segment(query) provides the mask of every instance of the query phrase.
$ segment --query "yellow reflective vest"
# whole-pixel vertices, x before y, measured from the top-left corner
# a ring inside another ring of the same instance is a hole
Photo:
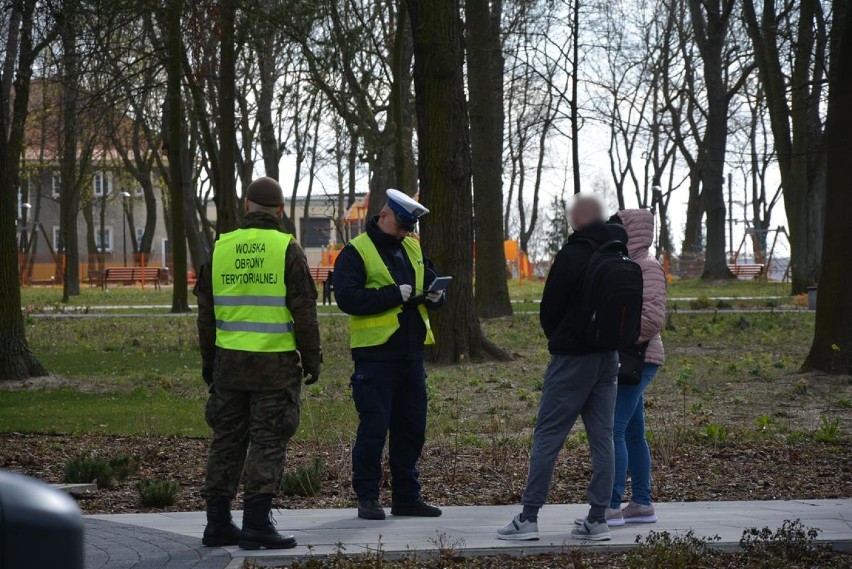
[[[287,248],[294,236],[276,230],[251,228],[237,230],[220,236],[213,253],[212,274],[216,331],[216,345],[221,348],[254,352],[284,352],[297,350],[293,319],[286,303],[285,260]]]
[[[399,315],[403,309],[402,304],[379,314],[362,316],[354,315],[349,316],[351,348],[358,348],[382,345],[400,328]],[[366,276],[365,288],[376,289],[396,284],[374,244],[367,234],[363,233],[355,238],[350,243],[360,255],[364,264]],[[415,290],[420,291],[424,290],[425,274],[423,256],[419,241],[407,236],[401,243],[415,272]],[[425,346],[435,343],[426,308],[422,304],[417,307],[426,328]]]

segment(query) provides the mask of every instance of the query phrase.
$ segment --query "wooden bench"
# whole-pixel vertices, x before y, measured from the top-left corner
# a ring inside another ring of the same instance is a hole
[[[332,303],[333,285],[332,281],[333,273],[333,269],[330,267],[310,267],[309,270],[311,276],[314,281],[322,285],[322,299],[323,305]]]
[[[731,271],[737,278],[758,279],[763,275],[764,268],[764,264],[734,264],[728,266]]]
[[[102,288],[106,291],[108,283],[116,283],[126,285],[132,285],[138,282],[153,283],[156,289],[160,289],[160,283],[163,276],[163,269],[158,267],[115,267],[106,269],[103,273],[102,284]]]

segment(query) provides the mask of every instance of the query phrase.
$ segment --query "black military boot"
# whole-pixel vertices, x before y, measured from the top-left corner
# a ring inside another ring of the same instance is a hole
[[[289,549],[296,547],[296,539],[292,536],[283,536],[276,531],[271,519],[271,512],[272,494],[261,494],[245,498],[244,503],[243,526],[239,536],[239,548],[248,550],[271,549]]]
[[[363,501],[359,501],[358,508],[358,517],[362,519],[371,520],[385,520],[386,516],[385,512],[378,500],[365,500]]]
[[[218,496],[207,500],[207,523],[202,540],[203,545],[213,547],[219,547],[237,545],[239,541],[240,533],[240,529],[233,523],[230,510],[231,499],[225,496]]]
[[[410,502],[401,502],[395,501],[392,503],[391,514],[395,516],[428,517],[439,517],[443,514],[440,509],[421,500]]]

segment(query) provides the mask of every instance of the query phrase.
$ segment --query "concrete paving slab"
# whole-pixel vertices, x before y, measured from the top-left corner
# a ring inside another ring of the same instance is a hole
[[[152,567],[151,558],[169,558],[168,567],[240,567],[244,558],[257,558],[266,564],[285,563],[298,559],[342,553],[355,554],[382,551],[389,560],[413,553],[428,556],[443,548],[455,549],[460,555],[531,554],[567,550],[576,546],[604,550],[621,549],[633,546],[637,535],[646,536],[650,531],[684,533],[690,529],[700,536],[720,536],[719,548],[736,549],[744,529],[751,527],[777,529],[786,520],[800,519],[803,524],[822,530],[818,540],[829,542],[838,549],[852,549],[852,499],[823,500],[665,503],[656,505],[659,522],[655,524],[635,524],[613,529],[613,541],[593,544],[570,539],[573,520],[586,514],[585,505],[548,505],[542,510],[539,521],[540,539],[534,542],[510,542],[497,540],[495,532],[519,511],[519,506],[446,507],[441,518],[395,518],[374,522],[357,519],[354,509],[293,510],[273,512],[280,532],[296,534],[300,546],[292,550],[248,552],[235,548],[204,548],[199,546],[206,519],[203,512],[101,515],[87,516],[87,523],[97,527],[95,534],[87,533],[87,557],[91,562],[88,567]],[[241,512],[234,512],[236,523],[241,521]]]
[[[60,484],[50,484],[55,489],[67,493],[72,496],[80,498],[89,496],[97,492],[97,485],[94,483],[64,483]]]

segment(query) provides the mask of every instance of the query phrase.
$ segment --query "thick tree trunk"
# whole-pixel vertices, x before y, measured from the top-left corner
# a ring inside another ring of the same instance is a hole
[[[0,304],[0,381],[17,380],[47,375],[47,371],[37,360],[30,350],[26,338],[23,315],[21,311],[20,280],[17,250],[16,227],[16,192],[20,179],[20,161],[23,150],[25,124],[28,111],[29,87],[33,64],[36,54],[32,44],[32,26],[35,1],[29,0],[15,5],[18,16],[9,19],[16,25],[16,33],[9,33],[6,42],[6,53],[18,53],[18,64],[14,86],[14,105],[10,111],[12,79],[5,74],[11,72],[11,66],[4,66],[0,90],[0,103],[3,107],[0,118],[0,222],[0,296],[3,300]]]
[[[852,130],[852,77],[852,0],[833,0],[834,23],[832,28],[831,75],[829,91],[828,115],[826,123],[828,167],[822,266],[819,281],[819,293],[814,340],[804,367],[834,374],[852,374],[852,296],[849,292],[849,284],[852,280],[852,265],[849,261],[848,238],[849,213],[852,209],[852,192],[849,187],[849,180],[852,175],[852,139],[849,135]]]
[[[168,119],[167,130],[170,190],[170,211],[172,222],[171,242],[174,286],[171,313],[189,312],[187,282],[187,248],[185,222],[183,150],[184,139],[183,126],[183,107],[181,95],[181,21],[183,0],[169,0],[167,7],[167,65],[167,93]]]
[[[503,194],[502,189],[503,122],[503,59],[500,36],[500,20],[502,12],[502,0],[496,0],[490,8],[490,0],[466,0],[466,24],[469,38],[467,54],[468,66],[468,88],[470,95],[470,125],[474,202],[474,221],[476,256],[475,269],[475,296],[477,312],[480,317],[491,318],[513,315],[508,291],[502,221]]]
[[[490,358],[508,359],[508,354],[486,339],[475,314],[472,281],[473,228],[472,224],[471,169],[469,130],[463,78],[463,35],[458,0],[407,0],[414,39],[414,78],[418,124],[419,174],[421,193],[424,203],[432,212],[423,224],[423,241],[425,250],[444,273],[455,277],[446,306],[433,317],[437,343],[431,355],[435,361],[447,363],[472,358]]]

